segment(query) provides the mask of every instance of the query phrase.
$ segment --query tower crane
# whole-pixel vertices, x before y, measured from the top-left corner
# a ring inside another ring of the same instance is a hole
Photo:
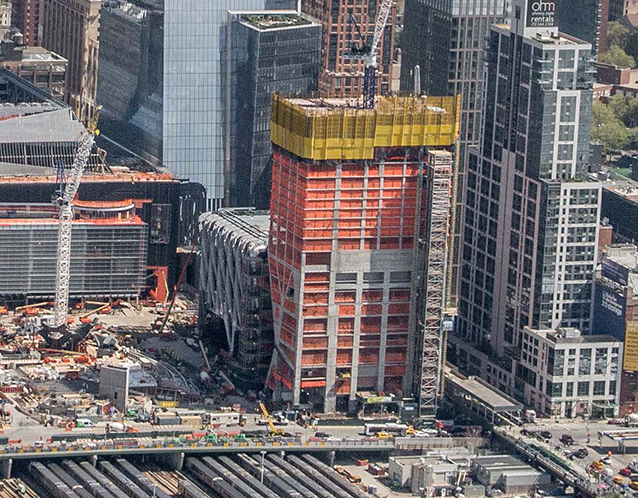
[[[376,72],[378,64],[378,57],[380,40],[387,23],[393,0],[383,0],[379,7],[376,19],[372,43],[368,46],[365,39],[351,14],[350,15],[350,21],[354,24],[362,44],[361,49],[357,50],[357,55],[362,55],[365,68],[364,74],[363,97],[363,107],[366,109],[374,109],[375,105],[376,81]]]
[[[63,191],[54,201],[59,209],[58,241],[56,275],[56,289],[54,305],[54,318],[56,327],[60,327],[66,323],[68,308],[70,276],[71,238],[72,231],[73,211],[72,203],[79,188],[80,182],[88,161],[95,138],[99,133],[97,129],[97,122],[100,105],[91,120],[88,128],[81,137],[79,146],[66,184]]]

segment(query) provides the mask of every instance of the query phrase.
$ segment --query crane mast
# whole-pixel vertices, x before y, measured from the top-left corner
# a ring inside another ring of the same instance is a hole
[[[364,58],[364,63],[365,67],[364,78],[363,105],[365,109],[374,109],[375,105],[376,81],[376,72],[378,64],[378,56],[380,40],[387,23],[393,0],[383,0],[378,11],[375,23],[375,28],[372,42]]]
[[[82,176],[88,161],[94,141],[95,131],[90,129],[81,139],[71,172],[63,192],[55,201],[59,208],[59,223],[56,276],[56,289],[54,307],[54,313],[55,325],[59,327],[65,324],[68,310],[70,275],[71,239],[73,214],[72,202],[78,190]]]

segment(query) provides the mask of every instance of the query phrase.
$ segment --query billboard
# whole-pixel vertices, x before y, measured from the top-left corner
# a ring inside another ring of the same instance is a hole
[[[557,26],[556,13],[556,0],[528,0],[526,18],[526,28],[549,28]]]
[[[626,267],[606,257],[603,259],[601,272],[603,277],[609,278],[611,280],[619,284],[624,286],[628,285],[629,272],[629,268]]]
[[[595,288],[594,327],[593,333],[611,335],[617,339],[623,341],[625,335],[626,305],[626,301],[625,297],[622,293],[599,284]]]
[[[627,321],[623,357],[623,370],[632,371],[638,371],[638,321]]]
[[[392,402],[393,398],[390,396],[370,396],[365,399],[365,402],[369,404],[388,403]]]

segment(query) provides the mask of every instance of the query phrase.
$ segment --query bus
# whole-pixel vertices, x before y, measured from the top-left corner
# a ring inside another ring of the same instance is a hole
[[[364,433],[367,436],[376,436],[380,432],[386,432],[390,434],[404,436],[408,430],[408,426],[404,424],[390,423],[366,423]]]

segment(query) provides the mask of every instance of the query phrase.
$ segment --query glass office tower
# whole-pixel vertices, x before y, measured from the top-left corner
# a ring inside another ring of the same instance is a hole
[[[503,23],[508,11],[508,0],[406,0],[402,46],[401,89],[405,91],[414,91],[414,66],[420,66],[420,91],[430,95],[461,95],[461,114],[457,157],[458,161],[455,173],[457,208],[453,225],[454,241],[447,270],[451,272],[448,288],[450,305],[455,305],[460,241],[459,227],[462,222],[461,195],[464,188],[464,168],[468,146],[477,144],[479,139],[481,102],[483,93],[483,54],[486,39],[493,24]]]
[[[321,54],[321,25],[311,17],[297,14],[295,10],[271,15],[268,10],[251,12],[229,12],[230,19],[229,24],[231,42],[224,58],[223,72],[229,82],[225,104],[226,114],[226,170],[228,174],[226,181],[228,193],[227,203],[233,206],[247,206],[268,209],[270,204],[271,160],[272,151],[270,134],[271,102],[273,92],[285,94],[308,94],[317,91]],[[226,67],[231,70],[226,74]]]
[[[222,205],[225,194],[223,102],[221,68],[221,52],[227,37],[227,10],[285,9],[294,7],[294,0],[165,0],[164,47],[163,157],[163,164],[179,177],[186,178],[204,185],[207,191],[209,209],[216,209]]]

